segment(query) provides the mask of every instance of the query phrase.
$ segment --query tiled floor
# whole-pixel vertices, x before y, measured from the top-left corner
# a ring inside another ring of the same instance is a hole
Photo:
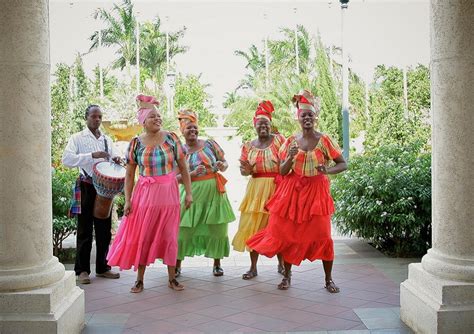
[[[110,280],[92,277],[92,284],[81,286],[85,291],[86,303],[86,327],[83,333],[247,333],[270,332],[351,333],[412,333],[399,320],[399,283],[407,277],[407,263],[418,261],[414,259],[389,259],[361,240],[335,240],[336,259],[333,274],[334,279],[341,289],[340,294],[331,294],[323,289],[324,276],[321,263],[305,263],[293,269],[292,287],[286,292],[275,289],[282,277],[276,272],[276,259],[260,258],[258,278],[248,281],[241,280],[241,274],[246,271],[249,262],[248,254],[234,253],[223,261],[225,276],[218,278],[212,276],[211,260],[200,258],[187,259],[183,263],[183,272],[180,280],[187,288],[180,293],[167,288],[166,268],[159,262],[147,270],[145,278],[145,291],[140,294],[130,294],[129,290],[135,279],[134,271],[123,271],[119,280]]]

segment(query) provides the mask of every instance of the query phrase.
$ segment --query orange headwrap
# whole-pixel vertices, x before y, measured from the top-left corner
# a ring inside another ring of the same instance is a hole
[[[313,95],[307,90],[301,90],[299,93],[293,96],[292,101],[295,105],[297,109],[298,115],[303,111],[305,110],[309,110],[313,112],[314,113],[318,113],[319,111],[319,104],[317,99],[315,99]]]
[[[272,119],[272,113],[274,112],[274,108],[271,102],[267,100],[266,101],[262,101],[258,106],[253,119],[254,126],[259,118],[265,118],[269,120],[271,123]]]
[[[137,112],[137,118],[140,124],[144,124],[145,120],[150,112],[159,110],[156,108],[159,106],[159,102],[152,96],[147,96],[141,94],[136,97],[136,101],[138,105],[139,109]]]
[[[198,126],[198,122],[197,115],[192,110],[188,109],[183,109],[178,112],[178,118],[180,125],[180,129],[182,133],[183,133],[188,123],[194,123]]]

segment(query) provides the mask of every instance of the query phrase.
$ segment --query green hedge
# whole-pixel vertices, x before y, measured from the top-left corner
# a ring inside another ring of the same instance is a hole
[[[422,150],[420,145],[412,144],[405,147],[391,146],[381,147],[351,159],[348,171],[334,178],[332,185],[332,193],[335,200],[336,208],[333,221],[340,232],[347,235],[354,235],[371,241],[374,246],[389,255],[398,257],[419,256],[425,254],[431,243],[431,153]]]
[[[73,169],[58,168],[53,170],[52,175],[52,191],[53,231],[53,251],[55,256],[58,256],[59,252],[62,248],[62,242],[69,236],[76,231],[76,220],[72,219],[67,216],[72,196],[74,183],[78,175],[77,170]]]

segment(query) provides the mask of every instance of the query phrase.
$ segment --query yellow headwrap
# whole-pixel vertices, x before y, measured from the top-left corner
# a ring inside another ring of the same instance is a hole
[[[182,133],[183,133],[188,123],[195,123],[198,127],[198,122],[197,115],[190,109],[183,109],[178,112],[178,118],[180,125],[180,129]]]

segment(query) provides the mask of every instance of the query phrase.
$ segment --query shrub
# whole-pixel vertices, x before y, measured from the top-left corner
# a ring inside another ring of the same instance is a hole
[[[75,219],[68,218],[68,212],[72,196],[73,187],[78,174],[77,170],[59,168],[54,170],[53,169],[52,180],[52,200],[53,222],[53,243],[54,255],[57,256],[62,247],[62,242],[69,236],[76,231],[76,224]]]
[[[370,240],[374,246],[389,255],[402,257],[411,256],[417,256],[425,254],[431,243],[431,154],[422,150],[420,144],[411,144],[406,147],[392,146],[381,147],[351,159],[349,171],[334,178],[332,186],[332,193],[335,199],[336,209],[334,220],[337,229],[344,234],[351,234]]]
[[[75,219],[73,219],[66,217],[53,217],[53,252],[54,256],[59,256],[59,254],[62,249],[62,242],[73,233],[75,233],[76,229],[76,223]]]
[[[123,215],[125,202],[125,197],[123,193],[121,193],[114,197],[114,203],[116,210],[118,219],[119,217],[120,219]]]

